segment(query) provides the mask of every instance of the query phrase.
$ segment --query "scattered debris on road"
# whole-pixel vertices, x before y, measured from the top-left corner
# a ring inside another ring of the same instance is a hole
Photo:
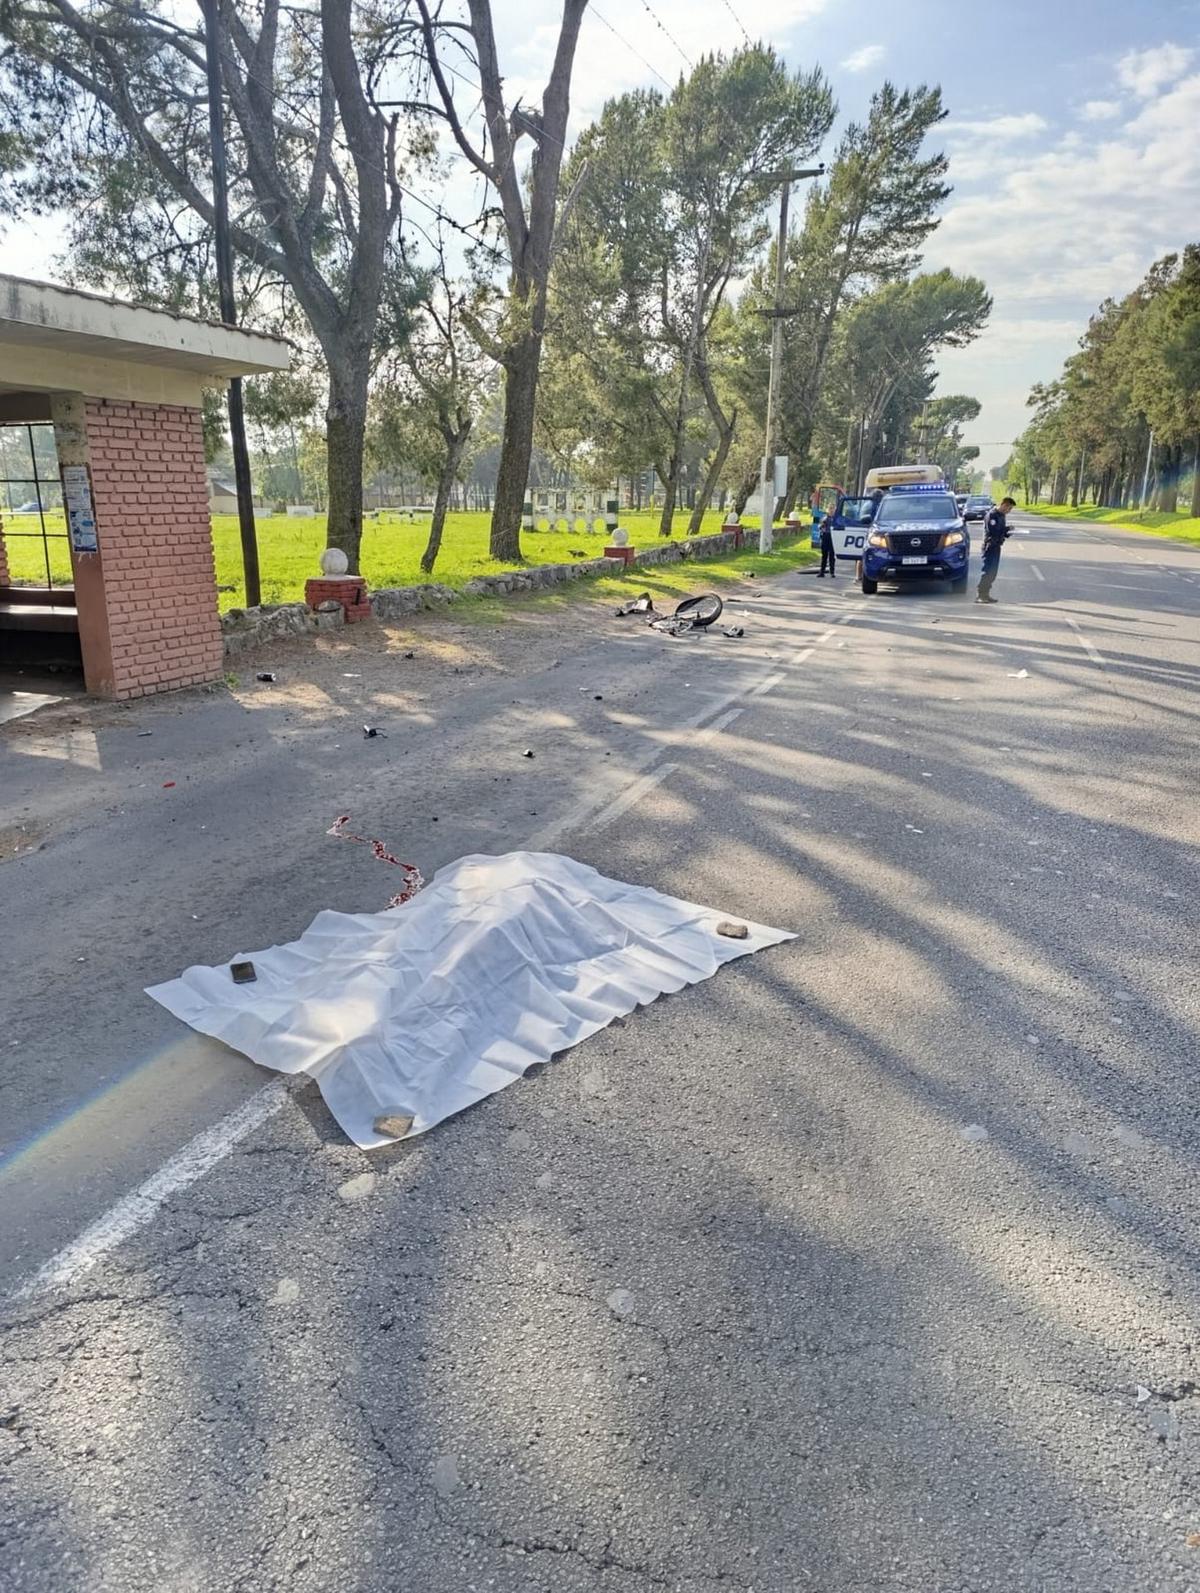
[[[625,617],[636,614],[648,614],[654,612],[653,600],[649,592],[644,592],[639,596],[616,610],[617,617]]]
[[[1028,670],[1023,668],[1020,670],[1015,672],[1011,671],[1008,672],[1008,678],[1024,679],[1028,678]]]
[[[230,964],[230,972],[233,982],[240,985],[256,982],[257,978],[257,973],[252,961],[241,961]]]
[[[391,1110],[378,1114],[373,1121],[374,1131],[386,1138],[396,1140],[402,1139],[410,1131],[415,1117],[399,1110]]]
[[[276,683],[277,677],[274,672],[267,671],[257,672],[255,679],[259,682],[266,683]]]
[[[715,594],[700,594],[681,600],[671,616],[660,616],[650,621],[652,628],[677,637],[707,630],[721,615],[724,606],[721,598]]]
[[[386,733],[377,727],[375,727],[364,723],[363,730],[365,739],[386,738]]]
[[[337,1192],[342,1200],[349,1203],[356,1203],[363,1200],[372,1193],[378,1177],[373,1171],[365,1171],[341,1184]]]
[[[723,937],[733,939],[747,939],[748,927],[743,923],[726,920],[722,920],[715,927],[715,932]]]
[[[977,1124],[972,1124],[964,1127],[960,1130],[960,1137],[970,1143],[981,1143],[990,1139],[990,1133],[984,1126]]]
[[[534,750],[526,748],[522,753],[522,757],[526,759],[530,759],[534,758]]]
[[[610,1309],[618,1318],[626,1319],[633,1315],[635,1307],[635,1301],[632,1292],[626,1288],[617,1288],[607,1296],[606,1302]]]

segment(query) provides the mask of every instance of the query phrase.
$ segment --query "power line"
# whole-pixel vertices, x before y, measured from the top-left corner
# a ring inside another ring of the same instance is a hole
[[[747,46],[752,48],[752,41],[745,27],[730,0],[721,0],[729,14],[740,30]]]
[[[660,81],[669,92],[673,92],[673,86],[593,5],[589,9],[589,14],[594,15],[613,35],[621,43]]]
[[[643,8],[682,58],[689,69],[693,69],[693,63],[684,51],[670,31],[650,6],[649,0],[642,0]]]

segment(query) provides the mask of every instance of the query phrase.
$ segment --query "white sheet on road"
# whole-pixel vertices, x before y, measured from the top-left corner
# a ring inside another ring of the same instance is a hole
[[[189,968],[180,978],[146,992],[190,1026],[229,1045],[265,1067],[314,1076],[333,1115],[357,1145],[367,1148],[388,1142],[372,1125],[384,1111],[412,1115],[414,1135],[512,1082],[533,1064],[577,1044],[638,1006],[712,976],[727,961],[794,937],[787,932],[751,923],[744,941],[716,935],[723,913],[608,878],[589,867],[557,854],[517,852],[499,856],[471,855],[441,869],[423,892],[401,907],[369,915],[321,911],[298,942],[251,954],[258,982],[234,985],[228,965]]]

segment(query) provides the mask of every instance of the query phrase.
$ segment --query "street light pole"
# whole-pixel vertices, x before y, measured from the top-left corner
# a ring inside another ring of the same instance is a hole
[[[778,430],[778,395],[781,375],[784,308],[783,304],[786,270],[786,248],[791,182],[823,175],[826,167],[822,164],[815,168],[791,170],[780,174],[781,192],[773,309],[769,312],[772,321],[765,433],[765,448],[761,471],[761,509],[760,552],[772,551],[775,493],[774,464]]]
[[[201,0],[204,22],[211,153],[215,246],[220,312],[222,323],[235,328],[237,323],[232,250],[228,208],[228,185],[223,118],[218,23],[218,0]],[[262,602],[251,476],[245,428],[241,377],[231,377],[228,390],[228,412],[244,571],[246,607],[257,607]]]
[[[1149,436],[1141,495],[1141,513],[1145,512],[1154,441],[1154,432],[1151,428]]]

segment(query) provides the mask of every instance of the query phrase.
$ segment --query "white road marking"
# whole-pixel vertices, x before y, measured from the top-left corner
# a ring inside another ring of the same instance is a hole
[[[155,1218],[166,1199],[193,1184],[225,1157],[245,1137],[279,1111],[289,1101],[289,1086],[276,1078],[212,1126],[198,1134],[145,1181],[114,1204],[72,1242],[50,1258],[12,1296],[19,1300],[74,1283],[113,1249]],[[678,763],[668,762],[636,779],[617,798],[583,802],[556,824],[543,827],[526,843],[531,850],[543,849],[553,840],[592,819],[597,829],[617,820],[651,790],[679,769]],[[785,672],[776,672],[749,690],[731,693],[716,704],[708,703],[684,720],[677,729],[693,729],[716,714],[701,740],[717,735],[744,710],[731,704],[767,692],[785,678]],[[804,656],[836,634],[832,628],[817,639]],[[293,1088],[303,1087],[309,1079],[303,1074]],[[843,615],[840,624],[857,617],[855,613]]]
[[[679,769],[679,764],[667,763],[636,781],[602,811],[594,821],[593,828],[598,830],[607,826],[620,817],[653,788]]]
[[[123,1197],[72,1242],[49,1259],[15,1294],[20,1300],[54,1287],[70,1284],[92,1268],[107,1253],[153,1219],[168,1198],[194,1183],[228,1154],[245,1137],[279,1111],[289,1099],[289,1089],[283,1081],[276,1078],[212,1126],[198,1134],[143,1183]]]
[[[1067,622],[1075,632],[1078,639],[1091,660],[1102,667],[1105,667],[1105,660],[1093,645],[1083,633],[1075,619],[1068,615]]]
[[[735,707],[724,713],[696,738],[696,745],[703,745],[712,740],[714,736],[722,732],[745,711],[743,707]]]
[[[776,672],[751,689],[748,695],[755,696],[768,692],[786,678],[785,672]],[[793,663],[797,661],[793,658]]]
[[[1039,566],[1035,563],[1031,563],[1030,567],[1034,575],[1038,581],[1042,582],[1046,581],[1044,575]]]

